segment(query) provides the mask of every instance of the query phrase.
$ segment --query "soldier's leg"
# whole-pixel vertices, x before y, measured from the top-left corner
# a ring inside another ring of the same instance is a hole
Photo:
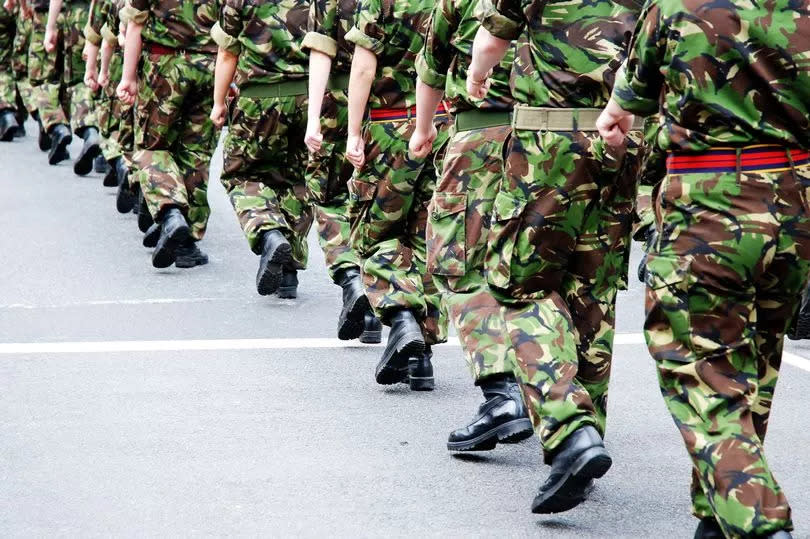
[[[495,197],[501,182],[503,166],[502,148],[511,131],[509,125],[462,132],[452,135],[446,149],[442,172],[428,212],[427,239],[428,270],[446,301],[450,317],[457,331],[470,371],[477,386],[481,387],[486,400],[471,423],[450,433],[447,449],[462,451],[493,449],[498,442],[515,442],[530,436],[534,433],[513,374],[514,353],[506,344],[502,307],[489,290],[484,272],[484,261],[488,247],[487,234]]]
[[[41,127],[39,147],[44,151],[49,151],[49,163],[54,164],[70,158],[67,147],[73,140],[69,128],[68,112],[64,109],[61,97],[62,90],[64,61],[61,46],[53,53],[46,52],[43,43],[47,18],[47,12],[35,12],[32,21],[32,29],[28,59],[29,75]],[[56,41],[62,40],[60,34]]]
[[[18,95],[26,111],[33,116],[36,110],[33,100],[32,88],[28,76],[28,54],[31,32],[31,20],[18,14],[16,32],[13,46],[12,59],[12,66],[17,88]],[[24,137],[25,131],[21,124],[19,135]]]
[[[425,271],[426,256],[424,235],[428,203],[436,180],[430,160],[413,160],[408,157],[407,142],[413,130],[413,122],[397,121],[373,123],[369,126],[369,142],[366,149],[367,164],[350,182],[352,201],[352,242],[363,261],[363,279],[371,306],[383,323],[392,327],[382,359],[377,367],[375,377],[380,384],[392,384],[410,380],[411,389],[432,389],[433,385],[429,346],[446,338],[441,303],[431,278]]]
[[[304,175],[307,154],[302,149],[306,96],[280,98],[239,98],[234,106],[224,150],[225,161],[222,180],[252,251],[261,257],[256,280],[258,293],[268,295],[280,290],[286,268],[289,280],[294,274],[291,270],[304,269],[307,259],[306,236],[312,221]]]
[[[762,443],[778,368],[782,335],[807,279],[810,253],[804,240],[810,231],[809,214],[794,178],[810,176],[804,169],[774,174],[691,174],[667,177],[655,205],[659,238],[648,264],[647,313],[645,332],[650,350],[657,364],[662,393],[689,450],[700,486],[694,500],[696,513],[703,516],[707,502],[727,536],[763,535],[791,527],[790,508],[765,459]]]

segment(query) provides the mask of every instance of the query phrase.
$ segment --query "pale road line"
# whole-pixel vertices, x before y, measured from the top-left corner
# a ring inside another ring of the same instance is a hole
[[[79,302],[70,302],[58,304],[28,304],[24,303],[4,304],[0,304],[0,310],[21,310],[54,309],[80,307],[105,306],[122,306],[182,304],[204,303],[213,302],[227,302],[254,303],[257,301],[247,301],[243,298],[233,297],[205,297],[201,298],[153,298],[122,300],[94,300]]]
[[[353,341],[342,341],[330,338],[282,338],[280,339],[220,339],[198,340],[120,341],[51,342],[29,343],[0,343],[0,355],[47,354],[104,353],[189,351],[256,350],[294,350],[317,349],[356,349],[382,347],[384,345],[366,345]],[[645,343],[643,333],[620,333],[615,336],[615,345],[639,345]],[[810,360],[786,351],[783,355],[783,361],[792,366],[810,372]],[[460,347],[456,338],[440,346],[445,347]]]

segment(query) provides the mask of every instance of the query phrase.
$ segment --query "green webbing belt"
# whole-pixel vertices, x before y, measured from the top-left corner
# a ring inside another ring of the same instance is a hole
[[[308,84],[307,80],[298,80],[296,81],[285,81],[277,83],[248,83],[243,85],[240,89],[240,97],[258,98],[279,97],[306,95],[308,91]]]
[[[483,110],[470,110],[455,113],[455,128],[457,132],[467,131],[499,126],[506,126],[511,124],[511,113],[507,111]]]

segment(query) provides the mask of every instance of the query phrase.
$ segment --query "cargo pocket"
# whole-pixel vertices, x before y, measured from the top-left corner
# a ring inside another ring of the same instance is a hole
[[[352,248],[362,255],[368,252],[375,242],[369,225],[371,208],[376,197],[377,186],[376,182],[369,182],[353,178],[348,182],[349,202],[348,212],[351,225],[351,240]]]
[[[429,206],[429,219],[427,225],[427,264],[428,272],[435,275],[456,276],[463,276],[466,272],[466,193],[457,194],[453,193],[442,193],[436,192]]]
[[[646,293],[645,309],[646,313],[645,332],[650,350],[656,359],[663,358],[678,362],[689,362],[693,349],[689,294],[690,283],[692,278],[690,271],[691,260],[651,254],[648,256],[645,275]]]
[[[489,233],[485,265],[489,284],[499,288],[509,288],[512,278],[512,263],[516,242],[522,219],[521,218],[528,202],[527,199],[515,197],[513,194],[502,191],[496,195],[493,208],[493,218]]]

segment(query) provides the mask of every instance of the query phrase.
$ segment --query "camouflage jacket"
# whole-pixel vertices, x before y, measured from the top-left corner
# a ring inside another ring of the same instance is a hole
[[[216,22],[220,0],[126,0],[126,6],[120,15],[127,20],[144,25],[143,38],[145,42],[157,44],[176,49],[183,49],[196,52],[216,53],[216,45],[210,36],[211,27]]]
[[[474,12],[480,4],[479,0],[439,0],[434,9],[425,39],[425,44],[417,59],[416,67],[420,80],[433,88],[445,90],[446,97],[451,101],[453,111],[475,109],[511,110],[514,102],[509,86],[510,69],[515,56],[511,49],[504,58],[500,67],[494,70],[488,95],[484,100],[477,100],[470,97],[466,90],[467,71],[471,60],[473,40],[480,24]]]
[[[530,45],[519,48],[513,70],[513,96],[519,102],[533,106],[583,108],[604,106],[609,99],[616,73],[624,58],[626,48],[642,7],[640,0],[590,0],[586,2],[578,0],[482,0],[484,4],[480,18],[483,26],[494,35],[503,39],[516,39],[526,30]]]
[[[101,32],[104,24],[106,6],[113,0],[94,0],[91,4],[90,11],[86,25],[83,31],[85,39],[89,42],[96,46],[100,45],[102,38]]]
[[[355,17],[354,26],[346,35],[346,40],[372,51],[378,58],[377,75],[371,90],[369,105],[370,109],[389,108],[402,108],[415,106],[415,60],[424,43],[424,36],[434,3],[433,0],[360,0]]]
[[[308,77],[308,55],[301,45],[307,30],[307,23],[310,7],[308,0],[224,0],[218,21],[211,31],[212,36],[220,47],[239,56],[237,77],[240,82],[278,83],[287,80],[302,80]]]
[[[308,32],[304,39],[303,48],[317,50],[332,57],[335,61],[331,72],[347,74],[350,72],[351,61],[354,44],[347,41],[345,37],[352,25],[357,4],[357,0],[313,0],[311,3],[308,26]]]
[[[614,87],[613,97],[626,110],[645,115],[661,112],[665,123],[658,140],[662,148],[677,151],[699,151],[718,146],[737,147],[767,142],[810,148],[810,65],[806,60],[810,54],[810,0],[776,0],[761,4],[738,0],[729,0],[720,4],[661,0],[648,5],[634,37],[625,71]]]

